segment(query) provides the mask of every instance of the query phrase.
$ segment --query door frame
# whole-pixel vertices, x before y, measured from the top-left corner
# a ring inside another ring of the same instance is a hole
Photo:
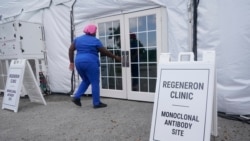
[[[143,10],[141,11],[137,11],[130,13],[125,13],[118,15],[94,19],[93,22],[96,24],[106,22],[118,20],[120,21],[120,27],[121,51],[128,51],[130,50],[129,35],[129,27],[125,27],[130,24],[129,23],[129,18],[141,16],[144,16],[152,14],[156,14],[156,29],[157,57],[157,74],[158,72],[158,67],[159,57],[163,50],[165,53],[167,50],[167,40],[163,40],[162,41],[163,37],[167,39],[167,30],[166,32],[167,27],[166,8],[162,7],[158,7],[156,8]],[[127,67],[122,67],[122,83],[123,90],[101,89],[102,83],[100,80],[100,95],[104,97],[108,97],[125,99],[132,100],[144,101],[153,102],[154,100],[155,92],[144,92],[132,91],[131,86],[131,81],[129,77],[131,76],[130,67],[131,66]],[[130,58],[129,61],[131,62]]]

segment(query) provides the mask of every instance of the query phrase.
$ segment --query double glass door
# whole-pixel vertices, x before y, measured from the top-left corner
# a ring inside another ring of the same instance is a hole
[[[121,56],[122,60],[120,63],[108,57],[100,55],[101,85],[101,96],[134,100],[145,101],[153,101],[156,86],[157,72],[157,65],[158,57],[160,53],[160,45],[161,39],[160,28],[160,9],[153,9],[144,11],[103,18],[95,20],[95,21],[98,26],[98,31],[97,36],[101,41],[106,48],[111,52],[116,55]]]

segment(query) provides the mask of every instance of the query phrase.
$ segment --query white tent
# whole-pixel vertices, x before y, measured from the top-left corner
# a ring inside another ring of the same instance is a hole
[[[71,19],[70,14],[73,9],[75,32],[76,35],[82,34],[82,28],[87,23],[98,17],[103,17],[158,7],[166,7],[165,13],[167,19],[165,22],[167,29],[165,29],[167,34],[167,47],[165,51],[172,54],[172,60],[176,59],[179,52],[188,52],[192,51],[192,27],[190,23],[192,20],[192,0],[100,0],[83,1],[77,0],[21,0],[0,0],[0,23],[4,23],[15,20],[27,21],[36,23],[40,23],[44,26],[45,34],[45,41],[48,63],[48,68],[47,73],[49,77],[49,84],[52,92],[68,93],[71,89],[70,88],[71,73],[68,69],[68,50],[71,40]],[[217,87],[218,103],[218,110],[222,112],[234,114],[250,114],[250,76],[249,72],[250,68],[249,62],[250,58],[250,50],[248,49],[250,42],[250,1],[246,0],[233,1],[223,0],[201,0],[198,4],[197,38],[198,60],[202,51],[207,50],[216,50]]]

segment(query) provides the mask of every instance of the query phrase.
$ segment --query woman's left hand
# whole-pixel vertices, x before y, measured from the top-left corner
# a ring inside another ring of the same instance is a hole
[[[70,63],[69,68],[72,72],[74,69],[74,63]]]

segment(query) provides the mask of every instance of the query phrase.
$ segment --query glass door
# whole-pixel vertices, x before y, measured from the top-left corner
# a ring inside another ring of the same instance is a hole
[[[106,56],[104,56],[100,55],[100,70],[101,76],[100,80],[101,84],[100,83],[101,88],[100,93],[101,96],[127,99],[126,90],[126,73],[123,67],[122,66],[122,62],[118,62],[113,59]],[[111,52],[116,55],[121,56],[122,50],[123,47],[124,49],[124,29],[120,27],[123,22],[123,16],[111,16],[113,17],[104,18],[96,20],[94,21],[96,22],[98,27],[97,34],[98,37],[106,48]]]
[[[112,59],[105,56],[100,56],[101,64],[100,63],[101,71],[101,96],[117,98],[121,98],[133,100],[146,101],[153,101],[155,91],[157,75],[157,63],[160,52],[161,35],[160,32],[161,25],[160,24],[160,8],[154,9],[137,12],[104,18],[99,19],[94,21],[98,24],[98,37],[106,48],[113,53],[122,57],[122,62],[117,62]]]
[[[157,74],[157,65],[158,57],[160,53],[161,46],[160,45],[161,41],[160,26],[161,28],[160,21],[160,9],[153,9],[151,10],[143,11],[129,14],[125,15],[125,25],[127,25],[125,32],[126,43],[126,49],[129,51],[130,57],[129,56],[130,65],[127,71],[127,91],[128,99],[134,100],[147,101],[154,101],[154,96],[156,84]]]

